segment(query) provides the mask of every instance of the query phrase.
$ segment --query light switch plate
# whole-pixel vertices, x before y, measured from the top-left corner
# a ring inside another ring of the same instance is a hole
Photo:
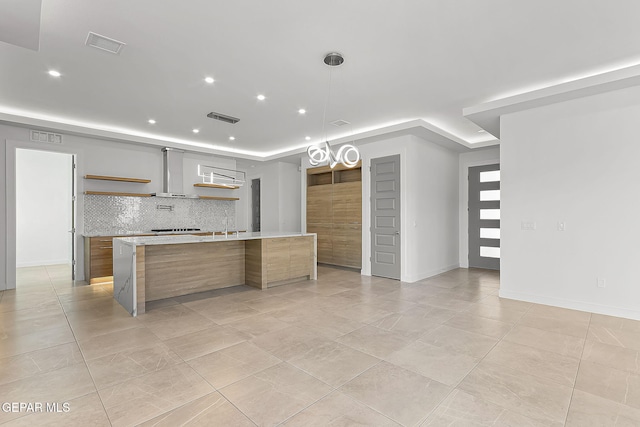
[[[523,230],[532,231],[536,229],[536,223],[531,221],[522,221],[521,224],[521,229]]]

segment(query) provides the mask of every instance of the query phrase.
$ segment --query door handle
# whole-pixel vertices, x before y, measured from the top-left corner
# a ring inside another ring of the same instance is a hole
[[[401,233],[398,231],[396,231],[395,234],[398,235]]]

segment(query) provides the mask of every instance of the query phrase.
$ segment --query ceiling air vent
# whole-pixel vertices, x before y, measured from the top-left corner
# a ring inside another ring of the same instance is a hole
[[[106,51],[115,54],[119,54],[121,50],[125,45],[125,43],[91,32],[89,32],[86,42],[86,45]]]
[[[339,119],[329,123],[335,126],[340,127],[345,125],[349,125],[350,123],[350,122],[343,120]]]
[[[62,135],[53,133],[31,130],[30,133],[30,137],[31,141],[49,143],[53,143],[62,144]]]
[[[211,112],[206,116],[210,118],[232,124],[234,124],[240,121],[240,119],[230,116],[229,116],[214,112]]]

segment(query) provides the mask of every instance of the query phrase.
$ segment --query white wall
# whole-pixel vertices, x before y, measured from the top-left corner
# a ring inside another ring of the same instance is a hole
[[[638,121],[640,114],[640,86],[630,89],[602,94],[503,116],[501,120],[502,262],[500,296],[618,316],[640,319],[640,290],[637,267],[640,254],[638,213],[640,209],[640,175],[638,167],[640,156]],[[521,221],[536,222],[536,230],[526,231],[521,229]],[[598,277],[606,280],[606,288],[597,287]],[[557,222],[565,222],[566,231],[558,231]]]
[[[470,167],[500,163],[500,150],[499,145],[485,148],[478,149],[468,152],[460,153],[459,158],[459,233],[459,262],[461,268],[469,268],[468,252],[469,248],[468,229],[468,169]]]
[[[14,206],[7,206],[7,200],[11,200],[13,196],[7,186],[11,187],[15,179],[13,175],[13,158],[16,148],[29,148],[41,150],[51,150],[77,154],[77,176],[82,177],[87,174],[150,178],[152,183],[146,184],[101,181],[78,179],[77,186],[78,195],[82,195],[85,190],[149,193],[162,192],[162,151],[156,147],[152,147],[71,135],[63,135],[63,144],[34,143],[29,141],[29,129],[15,126],[0,124],[0,165],[7,166],[7,173],[0,174],[0,227],[3,231],[0,235],[0,290],[15,286],[15,279],[7,265],[7,259],[15,264],[15,229],[7,228],[15,216]],[[244,190],[232,190],[196,189],[191,186],[198,180],[194,167],[198,162],[234,169],[236,164],[235,160],[221,157],[187,152],[184,156],[185,191],[209,195],[221,195],[235,197],[243,197]],[[78,232],[76,241],[77,253],[78,279],[83,280],[83,245],[82,236]],[[77,230],[83,230],[83,197],[78,197],[77,206]],[[246,202],[236,204],[236,213],[239,229],[246,216]],[[238,209],[245,209],[245,212],[239,212]],[[11,180],[7,181],[7,174]]]
[[[301,203],[300,193],[301,189],[301,183],[299,165],[282,162],[279,163],[280,180],[279,182],[280,186],[279,211],[280,226],[279,231],[288,232],[286,231],[301,232],[301,211],[300,207]]]
[[[301,219],[300,173],[297,165],[283,162],[275,162],[250,169],[247,174],[249,184],[252,179],[261,178],[261,232],[282,232],[286,231],[301,232]],[[250,227],[251,221],[251,203],[249,200],[246,218]],[[250,191],[246,200],[250,199]]]
[[[72,225],[72,156],[68,154],[23,149],[16,152],[16,262],[18,267],[59,264],[67,264],[71,262],[71,235],[69,231]]]
[[[458,193],[458,153],[411,135],[407,151],[407,179],[404,184],[407,188],[407,193],[405,222],[407,243],[407,252],[404,256],[406,267],[406,281],[412,282],[459,267],[458,256],[458,214],[459,210]]]

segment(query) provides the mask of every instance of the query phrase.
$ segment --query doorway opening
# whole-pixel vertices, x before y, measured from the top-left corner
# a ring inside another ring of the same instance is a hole
[[[261,194],[261,178],[257,178],[251,180],[251,210],[252,214],[251,216],[252,232],[261,232],[261,215],[260,211],[261,197],[260,192]]]
[[[16,252],[15,267],[21,271],[44,266],[57,271],[70,273],[71,279],[75,281],[75,188],[76,184],[75,169],[75,155],[66,153],[33,149],[17,148],[15,153],[15,210]]]

